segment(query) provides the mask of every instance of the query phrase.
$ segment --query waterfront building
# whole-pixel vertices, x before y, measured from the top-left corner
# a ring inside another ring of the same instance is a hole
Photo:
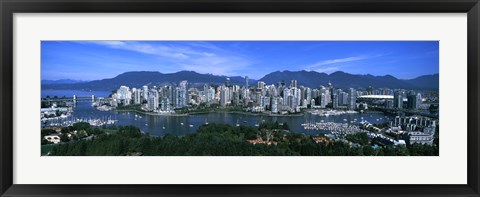
[[[288,98],[291,94],[291,89],[287,88],[286,88],[284,89],[283,90],[283,103],[281,103],[285,106],[288,106],[288,102],[287,104]]]
[[[143,86],[143,99],[146,100],[148,99],[148,86],[144,85],[146,86]]]
[[[226,78],[225,85],[226,87],[230,87],[231,85],[230,78]]]
[[[272,99],[272,103],[271,112],[274,113],[278,113],[279,109],[278,111],[278,98],[274,97]]]
[[[315,103],[315,99],[311,99],[310,102],[310,108],[312,108],[312,109],[316,107]]]
[[[117,102],[119,102],[123,104],[124,105],[129,105],[131,101],[132,96],[130,91],[129,87],[125,86],[121,86],[117,91]],[[94,95],[92,95],[92,100],[94,100]]]
[[[270,97],[265,96],[261,96],[260,102],[260,106],[266,109],[270,106]]]
[[[356,107],[356,90],[352,88],[350,88],[349,91],[348,96],[349,94],[348,105],[348,109],[350,110],[354,110]]]
[[[321,93],[320,98],[320,108],[325,108],[327,104],[327,97],[325,93]]]
[[[225,107],[227,105],[228,101],[228,88],[227,88],[223,86],[220,89],[220,106]]]
[[[417,108],[417,98],[416,94],[412,93],[413,94],[409,94],[407,97],[407,108],[409,109],[416,110]]]
[[[278,96],[277,87],[276,89],[275,85],[272,85],[268,86],[267,96],[276,97]]]
[[[422,97],[420,93],[417,93],[416,96],[416,109],[417,109],[421,106],[422,102]]]
[[[176,108],[182,108],[187,106],[188,102],[188,98],[189,98],[188,94],[187,87],[188,82],[185,80],[183,81],[181,81],[179,85],[175,90],[175,94],[176,102],[175,104]]]
[[[410,144],[415,144],[415,143],[432,145],[434,140],[434,138],[436,131],[436,121],[432,121],[430,125],[423,127],[421,131],[418,131],[408,132],[408,134],[410,138]]]
[[[341,93],[342,97],[341,95],[341,102],[342,100],[341,105],[348,105],[348,98],[349,94],[345,92],[343,92]]]
[[[394,108],[399,109],[403,109],[403,92],[401,91],[396,91],[394,94]]]
[[[302,108],[307,108],[309,103],[307,99],[303,99],[302,102]]]
[[[265,82],[261,81],[258,81],[257,84],[257,89],[263,90],[265,86]]]
[[[142,102],[141,94],[141,90],[140,89],[132,88],[132,89],[134,96],[134,104],[141,104]]]
[[[291,80],[291,88],[297,88],[297,80]]]
[[[240,105],[240,91],[234,91],[233,94],[233,103],[236,105]]]
[[[208,94],[208,98],[207,100],[208,102],[212,101],[215,97],[215,89],[212,87],[210,87],[208,91],[208,92],[207,96]]]
[[[291,108],[296,108],[301,105],[301,90],[297,88],[293,88],[291,89],[292,97],[293,97],[292,104]]]
[[[338,100],[339,102],[338,96],[335,92],[333,95],[333,108],[336,109],[339,107],[339,103]]]
[[[147,105],[147,109],[150,111],[157,111],[159,106],[159,94],[157,90],[153,89],[151,90],[150,90],[148,94]]]
[[[172,110],[171,108],[170,99],[166,97],[163,97],[161,103],[161,111],[165,111],[168,112]]]
[[[312,99],[312,93],[311,89],[307,87],[305,90],[305,98],[308,102],[309,101]]]

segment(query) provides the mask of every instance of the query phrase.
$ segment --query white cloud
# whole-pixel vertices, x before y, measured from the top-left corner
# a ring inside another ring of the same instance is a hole
[[[305,66],[305,70],[313,70],[318,72],[322,72],[329,73],[343,69],[341,68],[347,65],[343,63],[347,63],[359,61],[383,56],[382,54],[378,54],[376,55],[370,55],[354,56],[343,58],[325,60],[319,61],[313,64]]]
[[[157,55],[162,57],[182,59],[189,58],[189,55],[195,55],[198,53],[187,49],[166,46],[164,45],[155,45],[146,43],[130,41],[95,41],[90,43],[92,43],[108,47],[110,48],[126,50],[147,54],[152,55]]]
[[[162,62],[163,61],[169,62],[169,65],[178,66],[179,69],[184,70],[195,71],[201,73],[211,73],[217,75],[233,75],[243,70],[252,65],[252,62],[247,58],[241,54],[226,50],[210,43],[198,42],[191,42],[183,44],[171,44],[164,42],[153,43],[128,41],[96,41],[91,43],[96,44],[115,49],[127,50],[160,57]],[[165,72],[165,69],[159,70]]]
[[[363,60],[369,58],[368,56],[352,56],[354,57],[350,57],[337,59],[323,60],[310,65],[307,65],[306,68],[309,69],[315,69],[322,66],[327,65],[333,64],[350,62],[355,61]]]
[[[332,72],[340,70],[338,67],[327,67],[325,68],[321,68],[315,69],[316,72],[323,73],[332,73]]]

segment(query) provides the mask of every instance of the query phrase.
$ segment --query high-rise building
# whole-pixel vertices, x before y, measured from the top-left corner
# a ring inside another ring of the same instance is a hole
[[[270,106],[270,97],[265,96],[261,96],[260,102],[260,106],[264,108],[266,108]]]
[[[146,100],[148,99],[148,86],[144,85],[146,86],[143,86],[143,99]]]
[[[129,105],[132,97],[129,87],[125,86],[121,86],[117,91],[117,98],[118,102],[122,103],[124,105]]]
[[[356,107],[356,90],[352,88],[350,88],[349,91],[348,107],[349,110],[354,110]]]
[[[261,81],[258,81],[257,84],[257,88],[261,90],[263,90],[265,86],[265,82]]]
[[[285,106],[288,106],[287,101],[288,101],[288,97],[292,94],[291,91],[291,89],[287,88],[286,87],[283,91],[283,103],[281,103]]]
[[[414,110],[418,109],[421,103],[421,95],[420,93],[416,94],[413,92],[411,92],[407,97],[407,107],[408,109],[412,109]]]
[[[312,98],[312,93],[310,88],[306,88],[305,93],[305,99],[309,102]]]
[[[422,97],[420,93],[417,93],[416,98],[417,96],[416,101],[417,99],[416,106],[417,109],[421,107],[420,106],[422,103]]]
[[[230,87],[231,85],[230,78],[226,78],[225,85],[226,87]]]
[[[326,101],[327,103],[327,97],[325,93],[321,93],[320,98],[320,106],[321,108],[325,108],[327,104]]]
[[[139,89],[134,88],[132,89],[134,96],[134,104],[141,104],[142,102],[141,94],[141,90]]]
[[[278,113],[278,98],[274,98],[276,97],[272,98],[272,105],[271,112],[274,113]]]
[[[224,107],[227,105],[228,101],[228,90],[227,88],[222,86],[220,90],[220,104],[223,108]]]
[[[249,86],[248,80],[249,80],[247,75],[246,77],[245,75],[245,88],[247,88],[248,90]]]
[[[291,80],[291,88],[297,88],[297,80]]]
[[[336,109],[339,107],[339,103],[338,100],[339,102],[338,96],[335,92],[333,95],[333,108]]]
[[[176,107],[178,108],[182,108],[187,106],[188,102],[188,97],[189,99],[187,88],[188,83],[185,79],[184,81],[181,81],[177,90],[176,100],[177,98]]]
[[[403,92],[399,91],[396,91],[394,94],[394,105],[393,107],[397,109],[402,109],[403,107]]]
[[[345,92],[341,92],[341,102],[342,100],[341,105],[348,105],[348,102],[349,94]]]
[[[159,106],[159,94],[157,90],[153,89],[150,92],[149,90],[147,102],[147,107],[149,111],[157,111]]]

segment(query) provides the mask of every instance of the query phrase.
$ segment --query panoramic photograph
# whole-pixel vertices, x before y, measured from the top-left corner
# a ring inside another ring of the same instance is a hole
[[[41,88],[40,103],[41,156],[439,156],[439,41],[133,41],[100,40],[96,41],[41,41]]]

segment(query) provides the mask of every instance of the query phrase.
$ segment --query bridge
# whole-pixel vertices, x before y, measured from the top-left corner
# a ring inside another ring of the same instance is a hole
[[[71,97],[60,97],[46,98],[42,98],[41,101],[56,102],[91,102],[102,101],[106,101],[111,100],[111,98],[105,97],[96,97],[95,95],[87,96],[78,96],[74,95]]]

